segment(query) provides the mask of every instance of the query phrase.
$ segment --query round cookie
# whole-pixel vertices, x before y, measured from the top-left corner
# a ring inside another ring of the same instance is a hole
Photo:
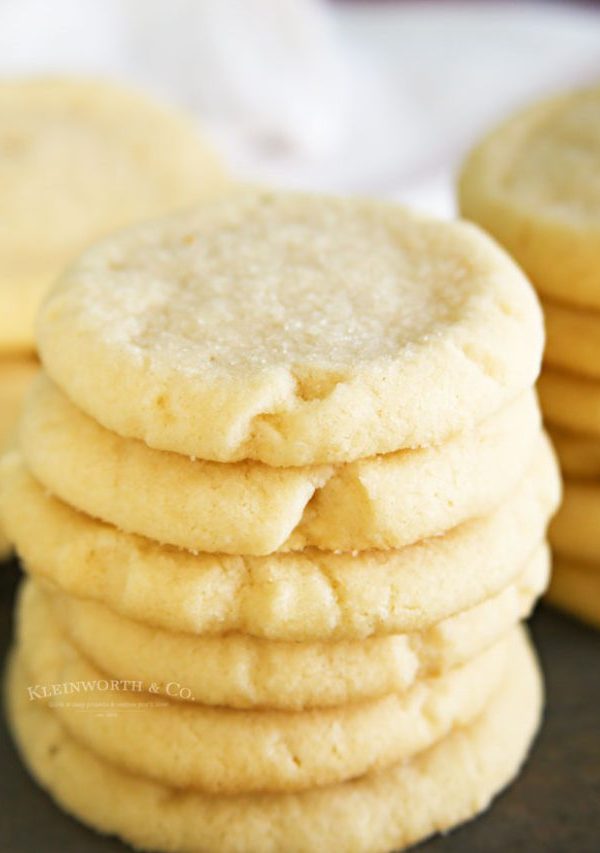
[[[224,186],[224,177],[215,157],[197,134],[194,122],[146,99],[143,95],[106,82],[72,78],[32,78],[0,82],[0,221],[4,224],[0,233],[0,350],[32,349],[34,317],[43,293],[69,262],[92,242],[118,228],[158,216],[217,194]]]
[[[38,370],[38,363],[32,358],[7,357],[0,359],[0,455],[4,452],[13,438],[19,413],[24,398],[35,374]],[[8,558],[11,552],[11,546],[0,524],[0,560]]]
[[[600,561],[595,565],[581,563],[559,556],[555,561],[551,583],[546,596],[547,600],[557,607],[575,616],[596,628],[600,628]]]
[[[567,480],[564,486],[563,502],[550,527],[549,534],[551,544],[560,555],[579,560],[600,563],[600,482],[571,481]]]
[[[248,189],[183,215],[123,232],[90,250],[57,283],[41,311],[37,338],[47,372],[76,404],[111,431],[142,439],[152,447],[225,463],[249,458],[280,467],[347,461],[406,448],[439,443],[489,415],[532,385],[539,371],[543,341],[542,316],[535,297],[517,266],[486,236],[468,224],[421,219],[389,203]]]
[[[125,439],[105,429],[76,408],[47,378],[41,378],[28,402],[20,427],[20,445],[28,467],[47,489],[72,506],[127,531],[194,551],[255,555],[312,547],[344,551],[398,548],[441,533],[469,519],[490,512],[514,488],[526,470],[541,430],[538,403],[531,390],[482,423],[438,447],[403,451],[335,467],[277,468],[251,462],[227,464],[201,461],[154,449],[135,439]],[[164,496],[177,493],[177,501],[165,501]]]
[[[548,365],[600,380],[600,312],[584,311],[546,300],[543,305],[546,325],[546,346],[544,358]]]
[[[591,436],[551,427],[549,431],[555,449],[557,453],[562,471],[567,478],[584,479],[600,479],[600,436]]]
[[[544,415],[551,424],[567,430],[586,433],[600,438],[600,381],[593,380],[575,375],[545,368],[539,380],[538,387],[540,401]]]
[[[341,705],[408,689],[416,681],[465,663],[505,635],[517,622],[528,616],[535,602],[548,585],[549,563],[546,549],[541,549],[516,579],[505,589],[474,607],[446,619],[421,632],[369,638],[358,642],[301,643],[268,641],[234,633],[218,637],[167,632],[130,620],[91,600],[80,599],[47,589],[54,615],[71,642],[97,668],[125,681],[141,680],[156,684],[165,696],[232,708],[265,708],[290,710]]]
[[[31,582],[23,591],[19,608],[18,635],[20,654],[38,692],[46,685],[66,685],[57,700],[52,691],[48,704],[73,736],[96,753],[128,771],[177,788],[190,788],[220,794],[296,791],[343,781],[406,759],[432,745],[456,727],[467,725],[481,712],[500,683],[509,662],[524,642],[517,629],[479,656],[450,671],[415,684],[409,691],[340,707],[296,712],[213,708],[194,703],[168,701],[154,693],[105,691],[100,685],[122,684],[109,673],[98,671],[79,654],[60,631],[50,609]],[[71,684],[88,684],[85,697],[68,691]],[[109,713],[97,713],[108,703]]]
[[[515,257],[539,290],[548,297],[585,307],[600,308],[600,183],[596,178],[600,156],[600,87],[561,96],[527,108],[493,131],[467,158],[459,183],[460,212],[486,229]]]
[[[540,719],[542,700],[541,678],[532,651],[524,643],[514,656],[509,676],[481,716],[468,727],[455,730],[445,739],[411,761],[344,783],[294,794],[222,797],[174,790],[120,770],[72,740],[55,715],[41,703],[28,701],[29,677],[15,659],[10,664],[7,689],[10,726],[24,760],[33,775],[63,809],[105,834],[116,834],[137,847],[183,853],[217,849],[225,853],[234,853],[251,848],[254,853],[315,853],[381,853],[404,849],[436,832],[445,831],[486,809],[494,795],[515,777],[529,749]]]
[[[435,537],[401,550],[363,552],[359,555],[330,553],[316,550],[262,557],[194,555],[123,532],[77,512],[47,494],[26,471],[16,452],[1,461],[1,511],[7,528],[29,571],[50,580],[67,593],[105,603],[122,615],[157,627],[192,633],[224,633],[235,631],[269,639],[301,641],[362,639],[369,636],[425,629],[445,618],[477,604],[496,593],[516,578],[544,537],[547,523],[557,506],[561,490],[557,467],[546,438],[542,439],[531,469],[515,491],[493,514],[468,522],[440,537]]]

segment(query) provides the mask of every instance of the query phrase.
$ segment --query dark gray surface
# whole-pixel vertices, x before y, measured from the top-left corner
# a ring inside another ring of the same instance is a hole
[[[532,622],[533,634],[541,656],[546,676],[548,703],[545,723],[532,755],[520,779],[498,799],[486,816],[444,837],[427,842],[417,849],[422,853],[597,853],[600,849],[600,634],[541,607]],[[129,849],[117,841],[96,835],[63,814],[30,779],[22,768],[3,724],[0,733],[0,852],[5,853],[121,853]],[[18,577],[17,565],[13,563],[0,568],[0,620],[3,654],[9,644],[12,601]]]

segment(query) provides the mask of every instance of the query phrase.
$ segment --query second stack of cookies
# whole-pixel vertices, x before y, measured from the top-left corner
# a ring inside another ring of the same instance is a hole
[[[552,525],[550,537],[555,553],[555,564],[549,596],[554,603],[600,627],[600,230],[600,193],[597,179],[600,161],[600,87],[564,94],[526,108],[496,129],[473,151],[464,167],[460,187],[462,213],[487,229],[514,255],[541,294],[547,331],[544,369],[539,383],[541,405],[565,475],[564,502]]]
[[[533,390],[544,344],[540,311],[530,287],[509,259],[474,227],[423,220],[384,204],[262,192],[238,192],[235,197],[199,211],[127,232],[88,252],[54,289],[41,312],[39,345],[46,373],[37,383],[21,421],[20,448],[3,462],[4,520],[31,577],[21,595],[19,636],[10,682],[11,725],[27,764],[61,804],[91,825],[139,845],[172,850],[396,850],[474,815],[516,774],[537,726],[541,701],[539,675],[519,624],[548,583],[546,526],[559,500],[559,481]],[[24,684],[128,684],[137,706],[99,719],[63,703],[26,705]]]

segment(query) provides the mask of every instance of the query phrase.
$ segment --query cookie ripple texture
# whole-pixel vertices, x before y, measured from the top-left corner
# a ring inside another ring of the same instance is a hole
[[[224,794],[294,791],[340,782],[411,757],[441,739],[455,727],[466,725],[481,713],[501,681],[513,654],[522,642],[518,629],[464,665],[414,685],[408,692],[391,694],[374,700],[332,708],[298,712],[234,710],[166,700],[155,693],[126,691],[118,695],[109,694],[111,715],[94,713],[95,704],[108,699],[100,684],[111,676],[92,667],[61,634],[49,608],[31,584],[21,599],[18,632],[21,656],[36,685],[86,683],[93,686],[84,696],[87,707],[81,708],[80,696],[52,704],[53,710],[76,739],[122,768],[170,786]]]
[[[558,555],[554,562],[551,584],[547,594],[547,600],[555,606],[596,628],[600,628],[600,561],[594,564],[581,562]]]
[[[7,80],[0,82],[0,257],[0,350],[32,350],[34,317],[43,293],[74,257],[94,241],[121,227],[150,219],[214,196],[226,186],[222,170],[211,150],[198,136],[194,122],[146,99],[140,94],[106,82],[61,78],[34,78],[22,80]]]
[[[8,678],[8,710],[10,726],[24,760],[33,775],[63,809],[103,833],[115,834],[137,847],[181,853],[195,853],[200,849],[237,853],[251,849],[256,853],[314,853],[382,853],[404,849],[436,832],[445,831],[485,810],[494,796],[515,777],[526,756],[540,721],[542,688],[537,662],[524,639],[520,648],[516,649],[509,675],[479,718],[468,726],[457,729],[439,743],[413,759],[344,783],[292,794],[228,796],[205,795],[192,791],[178,791],[123,771],[75,741],[44,703],[29,701],[26,687],[32,681],[17,657],[10,662]]]
[[[439,622],[424,631],[369,638],[361,641],[308,643],[279,642],[235,634],[204,636],[163,631],[121,616],[98,602],[70,597],[50,587],[46,588],[57,621],[74,646],[99,669],[123,680],[140,680],[158,685],[163,694],[188,701],[233,708],[263,708],[293,710],[341,705],[408,689],[417,680],[435,675],[468,661],[505,635],[519,621],[527,617],[538,597],[545,591],[549,576],[548,550],[540,548],[512,584],[477,605]]]
[[[588,308],[600,308],[600,182],[598,178],[598,151],[600,147],[600,86],[553,99],[526,109],[495,130],[474,150],[465,163],[459,183],[460,210],[463,215],[479,224],[495,237],[521,265],[539,291],[549,298]]]
[[[593,378],[600,382],[600,312],[572,308],[546,300],[543,305],[545,317],[547,339],[544,357],[546,363],[554,367]]]
[[[260,557],[241,557],[186,553],[122,531],[79,513],[46,493],[27,472],[17,452],[7,455],[1,464],[0,494],[4,523],[29,571],[53,581],[62,591],[106,604],[122,615],[169,630],[221,634],[233,630],[268,639],[297,641],[359,639],[374,635],[420,630],[488,598],[516,578],[545,536],[546,525],[561,497],[558,469],[547,439],[541,438],[530,469],[513,494],[491,514],[465,523],[447,533],[399,550],[338,554],[315,550]]]
[[[262,191],[240,191],[201,209],[124,232],[89,250],[63,277],[44,303],[38,322],[38,342],[47,371],[73,402],[113,432],[143,440],[150,446],[208,460],[232,462],[248,458],[280,467],[347,461],[438,442],[486,417],[532,385],[539,371],[543,341],[542,315],[534,293],[512,260],[473,225],[420,219],[389,203]]]
[[[429,536],[440,534],[464,521],[492,510],[516,485],[529,464],[540,430],[540,415],[535,395],[531,390],[481,424],[438,447],[404,451],[334,467],[278,468],[250,462],[227,464],[192,460],[177,454],[152,449],[139,440],[124,439],[103,428],[71,404],[51,382],[42,377],[29,401],[20,428],[20,445],[30,470],[47,489],[69,504],[123,530],[194,551],[255,555],[313,547],[345,551],[404,547]],[[169,499],[176,492],[177,502]]]
[[[542,410],[549,423],[564,429],[600,438],[600,381],[557,370],[546,369],[540,378],[538,388]]]

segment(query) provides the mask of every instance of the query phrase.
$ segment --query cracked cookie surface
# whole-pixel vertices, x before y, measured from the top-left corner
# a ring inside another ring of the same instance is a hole
[[[512,494],[491,514],[464,523],[446,533],[401,549],[336,554],[315,549],[257,557],[210,554],[194,554],[127,533],[80,513],[48,494],[27,471],[16,451],[2,459],[0,498],[5,525],[29,571],[52,581],[65,592],[106,603],[124,616],[179,632],[222,634],[233,630],[264,638],[299,641],[358,639],[371,636],[423,629],[500,591],[525,568],[525,564],[544,539],[547,523],[559,503],[560,487],[557,465],[546,437],[541,439],[531,467]]]
[[[419,218],[395,206],[381,202],[248,190],[171,219],[122,232],[84,254],[57,284],[41,309],[37,340],[49,375],[80,408],[117,434],[142,439],[152,447],[219,462],[253,459],[279,467],[346,461],[439,442],[495,412],[534,383],[539,370],[543,339],[541,313],[531,287],[511,260],[475,226]]]
[[[152,449],[139,440],[123,438],[103,428],[75,407],[48,379],[40,379],[28,401],[20,426],[20,446],[30,471],[51,492],[74,507],[126,531],[197,552],[257,555],[314,547],[334,551],[399,548],[442,533],[467,520],[489,513],[513,490],[527,469],[540,434],[540,415],[534,392],[528,392],[472,429],[454,436],[441,446],[407,450],[342,465],[278,468],[254,462],[220,463],[192,460],[178,454]],[[177,493],[177,501],[165,499]]]
[[[257,853],[274,853],[284,850],[294,853],[379,853],[403,849],[436,832],[447,830],[489,807],[490,801],[517,773],[526,756],[539,723],[542,705],[542,684],[537,662],[526,640],[513,658],[510,673],[481,715],[472,724],[455,730],[433,747],[410,760],[348,782],[298,793],[220,797],[191,791],[178,791],[140,776],[124,772],[72,738],[54,713],[39,702],[29,702],[26,688],[31,681],[19,658],[13,656],[9,669],[7,697],[10,726],[24,760],[34,776],[60,806],[101,832],[118,835],[137,847],[194,853],[200,849],[218,849],[228,853],[251,849]]]
[[[288,710],[333,706],[370,699],[408,688],[417,681],[458,666],[480,653],[510,631],[518,621],[526,617],[547,586],[550,568],[547,549],[540,548],[510,585],[480,603],[432,625],[429,629],[344,642],[280,642],[234,633],[216,636],[164,631],[124,617],[100,603],[63,594],[41,581],[52,605],[55,616],[75,647],[101,670],[124,680],[140,679],[157,684],[164,693],[178,695],[173,683],[186,687],[185,698],[205,704],[237,708],[266,708]]]
[[[50,607],[31,580],[22,592],[18,620],[18,642],[23,662],[36,685],[83,683],[90,685],[81,708],[81,696],[64,696],[48,703],[75,739],[122,768],[177,788],[190,788],[216,794],[293,791],[340,782],[406,759],[436,743],[455,727],[466,725],[482,712],[523,643],[522,630],[518,628],[464,664],[417,682],[406,691],[336,707],[298,711],[238,710],[173,700],[154,692],[125,690],[119,695],[107,695],[99,685],[114,674],[98,670],[75,649],[61,631]],[[110,713],[94,713],[94,708],[109,699]]]

